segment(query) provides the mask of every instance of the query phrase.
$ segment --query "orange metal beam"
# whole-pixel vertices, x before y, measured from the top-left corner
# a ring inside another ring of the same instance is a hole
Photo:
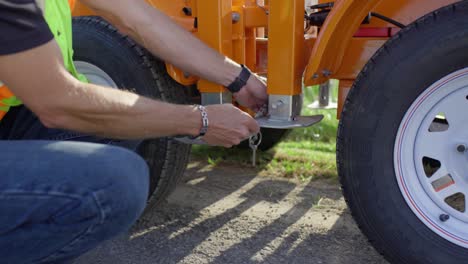
[[[270,1],[269,30],[268,36],[269,40],[268,47],[268,93],[271,95],[297,95],[301,93],[302,87],[302,77],[304,66],[303,54],[305,49],[304,40],[304,13],[305,5],[304,0],[290,0],[286,1]]]
[[[246,39],[245,30],[245,20],[241,18],[245,16],[242,6],[244,1],[238,0],[233,0],[233,4],[232,11],[239,15],[239,21],[235,22],[232,27],[233,32],[232,36],[233,46],[233,50],[232,59],[241,64],[246,64],[246,47],[245,43]]]
[[[337,115],[337,119],[339,119],[341,118],[341,114],[343,110],[344,103],[350,90],[353,85],[354,81],[354,79],[343,79],[339,81],[338,100],[338,104]]]
[[[349,44],[343,57],[343,62],[333,75],[333,79],[355,79],[370,59],[377,51],[388,39],[384,38],[352,38]]]
[[[198,22],[198,37],[204,42],[213,48],[226,56],[231,57],[233,52],[232,37],[233,28],[232,21],[232,0],[203,0],[197,2]],[[198,89],[202,92],[211,92],[216,93],[225,91],[224,87],[208,81],[206,80],[200,80],[198,83]]]
[[[245,17],[244,18],[246,28],[265,27],[268,25],[268,17],[267,13],[268,7],[265,7],[265,9],[259,7],[255,5],[256,6],[244,6],[244,13]]]

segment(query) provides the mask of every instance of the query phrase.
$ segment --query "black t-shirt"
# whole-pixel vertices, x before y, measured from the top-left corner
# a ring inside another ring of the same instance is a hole
[[[42,13],[35,0],[0,0],[0,55],[3,55],[15,53],[36,47],[46,43],[52,39],[53,37],[45,20]]]

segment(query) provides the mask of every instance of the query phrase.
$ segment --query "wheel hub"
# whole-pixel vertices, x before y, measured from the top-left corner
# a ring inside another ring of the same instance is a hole
[[[114,81],[108,74],[98,67],[90,63],[82,61],[74,61],[75,66],[78,72],[81,74],[85,75],[90,83],[109,87],[116,88],[118,87]]]
[[[468,209],[466,204],[468,193],[468,75],[468,69],[464,69],[445,77],[424,91],[416,100],[407,112],[401,123],[395,144],[394,155],[395,170],[400,189],[407,203],[418,218],[432,230],[449,241],[464,247],[468,249]]]

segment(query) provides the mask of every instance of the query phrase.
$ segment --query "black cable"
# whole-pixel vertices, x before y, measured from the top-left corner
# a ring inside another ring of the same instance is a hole
[[[327,2],[329,3],[324,3],[311,6],[310,5],[310,9],[319,9],[332,8],[334,6],[334,2]]]
[[[326,9],[324,10],[310,14],[308,18],[311,24],[314,25],[322,25],[327,16],[330,10],[327,10],[327,8],[333,8],[334,4],[334,2],[327,2],[329,3],[324,3],[311,6],[309,7],[312,9]],[[404,28],[407,27],[403,24],[397,21],[383,15],[375,12],[371,12],[369,17],[367,18],[370,19],[370,17],[375,17],[389,23],[394,25],[400,28]],[[313,16],[315,15],[316,17]]]
[[[372,17],[375,17],[387,22],[396,26],[400,28],[404,28],[407,27],[403,24],[397,21],[385,16],[378,13],[372,12],[370,13]]]

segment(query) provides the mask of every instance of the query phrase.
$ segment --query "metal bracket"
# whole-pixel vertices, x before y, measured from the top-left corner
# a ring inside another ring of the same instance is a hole
[[[320,122],[323,118],[325,116],[321,115],[317,115],[313,116],[299,116],[294,118],[290,120],[282,120],[274,119],[267,117],[261,117],[256,119],[260,127],[268,128],[283,129],[301,128],[308,127]]]
[[[202,105],[210,105],[219,104],[232,103],[232,94],[229,92],[220,92],[218,93],[201,93],[201,101]]]
[[[269,98],[268,112],[268,116],[262,117],[258,117],[257,120],[259,126],[267,128],[286,129],[298,128],[311,126],[319,122],[323,119],[323,115],[307,116],[300,116],[301,109],[302,105],[302,95],[270,95]]]
[[[270,95],[269,98],[268,113],[270,119],[286,121],[291,120],[300,114],[302,105],[302,100],[301,95],[295,95],[291,96],[287,95]]]

